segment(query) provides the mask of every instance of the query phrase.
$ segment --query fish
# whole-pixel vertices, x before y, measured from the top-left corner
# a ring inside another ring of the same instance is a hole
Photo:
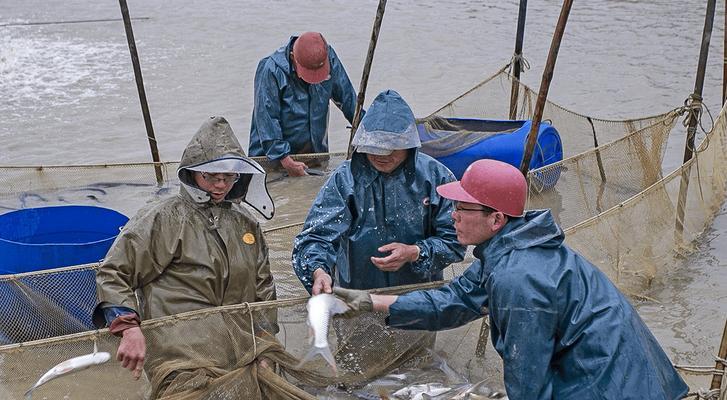
[[[476,398],[489,398],[487,397],[494,393],[488,389],[485,384],[486,384],[485,380],[481,381],[471,385],[467,385],[461,389],[458,393],[451,398],[451,400],[466,400]]]
[[[350,308],[340,299],[331,294],[323,293],[311,297],[308,301],[306,306],[308,313],[307,321],[312,339],[312,347],[298,365],[299,367],[319,354],[326,360],[336,374],[338,373],[336,364],[328,343],[328,333],[329,323],[333,315],[344,313]]]
[[[393,393],[393,396],[399,399],[424,400],[423,399],[441,395],[452,391],[452,388],[444,386],[439,383],[428,383],[426,384],[417,384],[408,386]]]
[[[99,365],[109,361],[111,355],[107,352],[98,352],[94,348],[94,353],[72,358],[62,362],[56,365],[44,374],[25,394],[25,400],[31,400],[33,391],[42,385],[58,377],[82,370],[94,365]]]

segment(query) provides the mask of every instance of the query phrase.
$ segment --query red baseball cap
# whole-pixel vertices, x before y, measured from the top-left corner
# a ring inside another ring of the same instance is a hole
[[[512,217],[520,217],[524,215],[524,210],[527,197],[527,183],[525,178],[519,170],[511,165],[500,161],[488,159],[481,159],[471,164],[465,171],[461,180],[438,186],[436,190],[442,197],[456,201],[478,204],[494,209]]]
[[[298,76],[307,83],[316,84],[324,81],[329,78],[330,70],[330,65],[328,55],[328,46],[325,40],[321,34],[317,32],[305,32],[297,38],[293,45],[293,56],[295,69]]]

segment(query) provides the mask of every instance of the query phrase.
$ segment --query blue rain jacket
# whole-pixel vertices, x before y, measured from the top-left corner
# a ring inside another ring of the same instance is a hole
[[[287,44],[259,62],[255,75],[254,88],[254,107],[251,125],[249,148],[249,156],[266,156],[272,160],[278,160],[290,154],[328,152],[328,142],[327,131],[329,108],[329,99],[333,101],[350,123],[353,119],[356,103],[356,93],[344,68],[332,47],[328,45],[328,54],[330,65],[330,79],[317,84],[309,84],[298,78],[288,58],[297,36],[292,36]]]
[[[310,210],[303,229],[294,241],[293,258],[294,270],[306,288],[312,290],[312,273],[318,268],[323,268],[341,287],[361,289],[380,288],[442,279],[442,269],[451,263],[463,260],[464,249],[457,241],[451,216],[453,206],[451,201],[441,198],[436,191],[437,186],[454,180],[453,174],[443,165],[429,156],[417,151],[420,144],[415,118],[408,104],[396,91],[386,90],[378,95],[361,121],[353,141],[357,148],[351,161],[347,161],[337,168],[319,192]],[[370,260],[371,256],[382,257],[389,254],[377,252],[379,247],[394,242],[417,245],[420,249],[419,260],[405,264],[397,272],[382,272]],[[382,173],[375,169],[360,150],[367,147],[382,150],[408,150],[407,158],[392,173]]]
[[[564,235],[555,223],[549,210],[530,211],[523,218],[513,218],[496,236],[473,249],[477,259],[462,275],[440,289],[414,292],[401,296],[390,308],[389,325],[406,329],[441,330],[460,326],[485,315],[489,307],[492,343],[503,359],[506,390],[510,399],[678,399],[686,395],[688,388],[633,307],[602,272],[563,243]]]
[[[458,243],[451,218],[452,202],[439,196],[435,190],[437,186],[454,180],[452,173],[439,162],[415,149],[411,149],[408,157],[401,166],[390,174],[379,173],[368,161],[365,154],[354,153],[351,161],[347,161],[337,168],[318,194],[307,217],[303,230],[294,240],[293,265],[296,273],[308,291],[312,289],[312,272],[321,266],[341,287],[361,289],[377,288],[424,282],[442,279],[442,269],[452,263],[463,259],[465,249]],[[404,264],[397,272],[383,272],[370,262],[370,257],[386,256],[377,251],[378,247],[393,242],[418,245],[421,250],[418,262]]]

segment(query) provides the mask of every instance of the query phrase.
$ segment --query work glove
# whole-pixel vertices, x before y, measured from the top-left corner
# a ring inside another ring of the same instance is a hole
[[[334,287],[333,292],[337,297],[344,301],[349,308],[349,310],[341,314],[344,318],[351,318],[359,315],[364,312],[369,312],[373,311],[373,304],[371,296],[368,292],[361,290],[347,289],[339,287]]]

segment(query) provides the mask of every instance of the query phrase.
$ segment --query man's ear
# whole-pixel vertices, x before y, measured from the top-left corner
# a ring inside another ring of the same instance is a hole
[[[494,230],[498,231],[507,223],[508,219],[508,216],[507,216],[501,212],[497,211],[492,212],[494,218],[493,229]]]

